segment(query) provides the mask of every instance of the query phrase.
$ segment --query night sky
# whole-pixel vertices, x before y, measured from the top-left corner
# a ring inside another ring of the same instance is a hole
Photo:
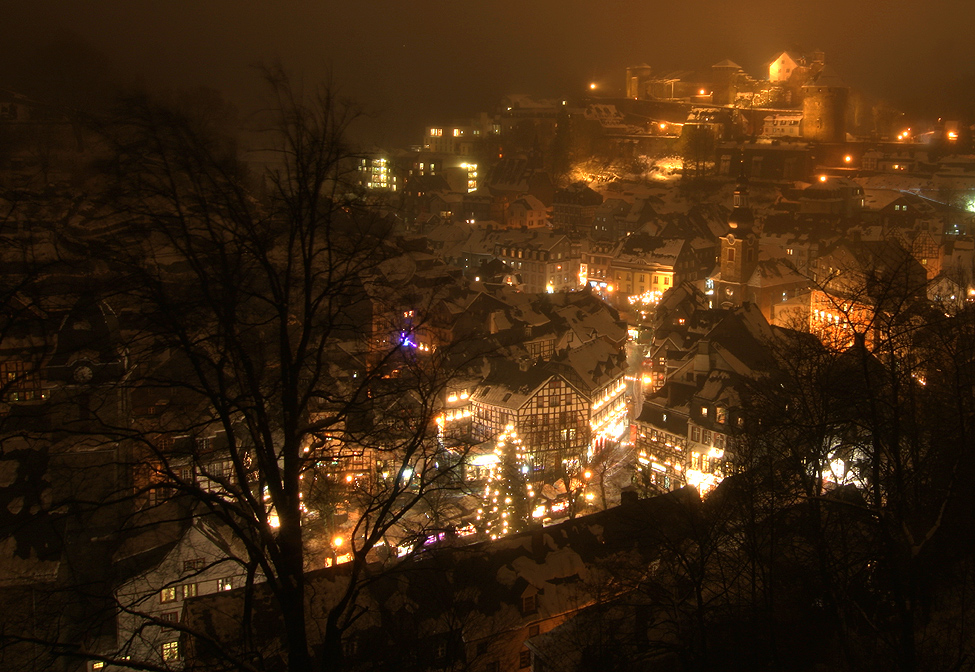
[[[442,123],[492,109],[504,93],[521,92],[568,97],[594,80],[606,91],[621,90],[625,65],[646,62],[659,72],[677,69],[699,69],[729,57],[757,77],[766,62],[782,49],[824,50],[828,61],[849,84],[909,112],[953,114],[972,108],[975,97],[975,4],[969,0],[824,0],[803,3],[778,0],[705,0],[662,2],[551,0],[436,1],[234,0],[36,0],[6,4],[0,35],[0,86],[22,90],[45,82],[53,87],[70,67],[81,71],[63,85],[80,87],[88,76],[95,86],[109,80],[140,81],[153,87],[206,86],[217,88],[244,110],[260,87],[253,65],[278,60],[310,82],[332,75],[343,91],[370,114],[362,132],[365,139],[391,145],[416,142],[425,123]],[[82,53],[67,66],[58,66],[75,47]]]

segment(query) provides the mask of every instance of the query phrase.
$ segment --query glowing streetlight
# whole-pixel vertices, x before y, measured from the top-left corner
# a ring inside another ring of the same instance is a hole
[[[850,155],[846,155],[844,158],[844,162],[849,164],[852,160],[852,156]]]
[[[826,175],[822,175],[820,176],[819,177],[819,181],[825,183],[827,180],[828,179]]]
[[[590,90],[594,90],[597,88],[597,84],[593,82],[594,83],[590,83],[589,86]]]
[[[337,536],[332,539],[332,545],[337,548],[341,547],[344,544],[344,540],[341,536]]]

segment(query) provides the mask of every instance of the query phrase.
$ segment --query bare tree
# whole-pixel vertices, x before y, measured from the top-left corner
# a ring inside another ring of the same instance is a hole
[[[391,537],[401,537],[409,511],[433,490],[450,482],[431,423],[447,377],[446,348],[430,353],[414,346],[429,301],[410,293],[390,239],[389,221],[354,197],[350,176],[356,156],[345,138],[358,113],[327,87],[304,93],[278,69],[267,73],[273,96],[264,137],[263,170],[249,171],[240,159],[236,139],[222,132],[220,114],[194,114],[200,103],[165,105],[143,98],[130,99],[120,120],[111,128],[117,181],[104,197],[105,204],[128,219],[128,235],[102,241],[98,254],[109,270],[103,277],[106,298],[130,316],[125,336],[132,371],[122,384],[128,395],[152,399],[151,410],[114,425],[103,417],[104,431],[131,447],[134,488],[118,494],[141,507],[132,524],[142,525],[148,508],[184,501],[229,529],[238,551],[231,557],[246,577],[241,624],[236,632],[205,632],[195,623],[168,624],[183,633],[181,654],[214,656],[212,667],[232,669],[339,669],[342,664],[342,633],[359,616],[357,601],[367,564],[384,558],[375,552]],[[312,622],[307,609],[306,571],[321,562],[322,541],[334,537],[344,563],[339,589]],[[282,629],[273,648],[254,649],[255,582],[261,582]],[[328,498],[342,497],[343,522],[325,521],[304,503],[314,481],[329,481]],[[151,661],[125,663],[152,669]],[[97,658],[117,662],[118,655]]]

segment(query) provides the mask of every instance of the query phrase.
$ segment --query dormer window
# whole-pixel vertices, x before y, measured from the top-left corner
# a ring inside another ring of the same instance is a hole
[[[530,595],[526,595],[522,597],[521,606],[521,610],[524,615],[533,614],[537,613],[537,594],[532,594]]]

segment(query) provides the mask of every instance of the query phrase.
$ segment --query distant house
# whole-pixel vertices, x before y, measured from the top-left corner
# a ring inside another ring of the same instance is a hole
[[[533,196],[527,195],[510,203],[506,212],[506,227],[519,229],[524,228],[544,228],[549,226],[548,210],[542,202]]]
[[[140,556],[155,554],[159,559],[151,568],[120,585],[114,593],[120,610],[117,620],[117,646],[111,657],[118,658],[126,656],[170,669],[182,669],[184,656],[179,629],[172,627],[182,623],[186,605],[192,599],[200,596],[244,587],[248,573],[238,558],[245,557],[239,542],[227,528],[211,517],[194,518],[191,525],[172,543],[172,531],[165,526],[150,530],[123,545],[115,559],[116,564],[138,563]]]
[[[580,247],[564,235],[537,230],[524,232],[518,231],[506,232],[498,238],[494,248],[494,256],[510,266],[520,277],[524,291],[532,293],[553,292],[578,288],[581,284],[579,279]]]
[[[552,222],[554,227],[577,233],[588,234],[592,228],[596,210],[603,202],[603,197],[584,184],[575,184],[566,189],[561,189],[556,192],[554,197]]]
[[[795,138],[802,137],[802,122],[803,118],[801,114],[775,114],[764,117],[763,135],[767,137],[778,138],[786,137]]]
[[[802,191],[799,198],[800,210],[800,215],[823,216],[830,216],[848,218],[853,216],[864,208],[865,202],[864,189],[855,181],[846,177],[821,176]]]
[[[906,310],[913,302],[926,296],[927,274],[922,264],[908,251],[895,241],[852,241],[840,240],[823,252],[814,265],[813,278],[816,284],[810,295],[809,329],[831,347],[842,349],[851,345],[861,337],[869,348],[874,341],[876,330],[883,327],[886,316]]]
[[[502,362],[494,366],[491,373],[471,396],[472,434],[475,441],[486,441],[513,427],[523,442],[533,471],[540,479],[544,470],[552,468],[558,459],[582,459],[588,449],[608,437],[619,439],[626,424],[625,381],[625,356],[618,348],[603,340],[596,340],[556,356],[552,360],[533,365]]]
[[[735,438],[747,420],[741,415],[736,384],[765,375],[772,363],[771,349],[779,337],[753,304],[747,304],[732,311],[702,309],[693,294],[684,293],[682,303],[686,304],[691,314],[678,318],[685,321],[684,339],[670,341],[674,350],[667,355],[666,383],[644,400],[642,411],[634,423],[638,459],[645,480],[663,490],[679,488],[689,483],[706,493],[729,473],[736,458]],[[712,325],[703,335],[700,328],[689,328],[693,325]],[[659,356],[659,348],[650,355]]]
[[[792,75],[804,62],[803,58],[794,52],[784,51],[771,61],[768,68],[770,82],[779,83],[788,81]]]

